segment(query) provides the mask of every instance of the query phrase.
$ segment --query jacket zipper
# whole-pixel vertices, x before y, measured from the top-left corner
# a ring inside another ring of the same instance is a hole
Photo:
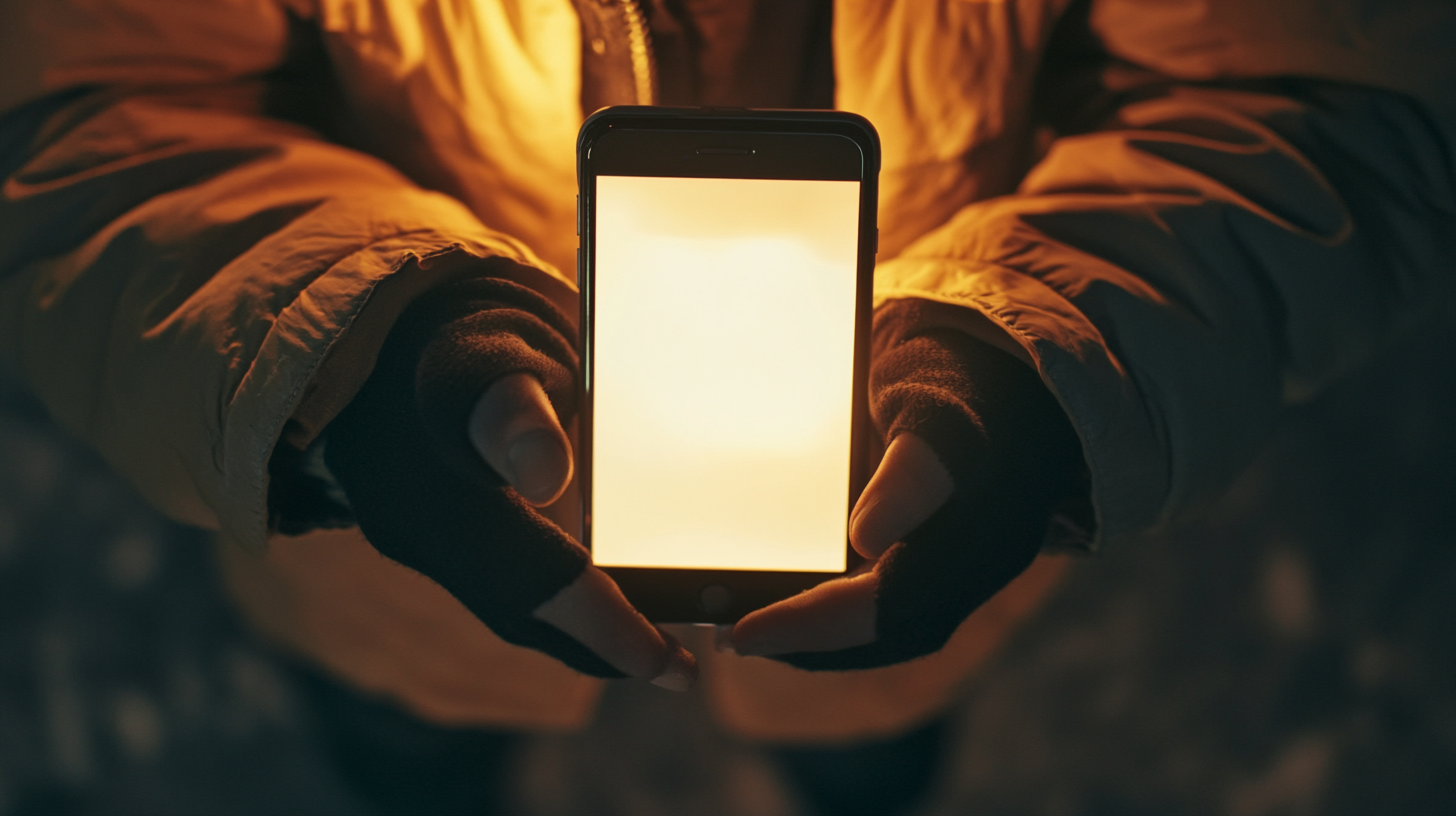
[[[642,8],[637,0],[621,0],[621,6],[627,27],[632,71],[634,80],[636,101],[638,105],[654,105],[653,60],[652,45],[649,31]]]

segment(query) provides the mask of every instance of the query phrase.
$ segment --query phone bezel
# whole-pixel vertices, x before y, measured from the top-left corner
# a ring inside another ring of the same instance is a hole
[[[879,142],[873,126],[860,115],[837,111],[674,108],[624,106],[601,109],[584,122],[578,137],[578,277],[581,293],[581,411],[579,452],[584,546],[591,547],[594,270],[595,180],[599,174],[678,177],[853,180],[861,182],[851,432],[851,460],[847,515],[869,477],[873,444],[867,399],[873,275],[877,241]],[[639,611],[657,623],[732,623],[751,611],[781,600],[844,573],[625,567],[603,567]],[[728,601],[724,608],[707,608],[702,602],[704,589],[714,585],[726,588]],[[845,539],[847,572],[863,562]],[[617,150],[618,137],[624,137],[628,151]]]

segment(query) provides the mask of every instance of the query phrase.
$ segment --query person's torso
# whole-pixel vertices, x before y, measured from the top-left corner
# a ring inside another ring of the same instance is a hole
[[[346,126],[333,135],[391,162],[423,185],[452,194],[472,208],[486,225],[520,239],[571,278],[574,262],[575,137],[585,114],[611,104],[726,105],[756,107],[828,107],[833,104],[829,44],[830,5],[826,0],[725,1],[721,0],[499,0],[430,3],[320,0],[315,19],[338,84],[348,102]]]

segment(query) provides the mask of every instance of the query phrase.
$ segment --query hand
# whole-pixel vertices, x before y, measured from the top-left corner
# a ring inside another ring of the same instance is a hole
[[[746,616],[732,631],[732,645],[741,654],[770,656],[807,669],[854,669],[900,663],[938,650],[968,615],[1028,567],[1039,551],[1057,504],[1085,490],[1080,445],[1067,418],[1033,369],[1003,352],[953,330],[920,330],[916,301],[896,301],[877,312],[871,380],[872,415],[888,443],[884,458],[851,513],[850,542],[869,561],[867,568]]]
[[[569,483],[573,469],[570,445],[561,423],[574,409],[576,362],[570,322],[545,299],[519,285],[496,279],[474,279],[440,288],[410,307],[390,334],[369,382],[330,427],[324,458],[348,496],[363,533],[381,553],[437,581],[504,640],[546,652],[586,674],[646,678],[666,688],[685,691],[696,678],[693,656],[634,610],[611,579],[590,564],[588,552],[534,508],[556,501]]]

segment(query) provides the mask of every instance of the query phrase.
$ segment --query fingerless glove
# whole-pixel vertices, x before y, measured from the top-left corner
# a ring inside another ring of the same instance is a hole
[[[410,305],[392,330],[363,389],[329,427],[324,459],[347,496],[363,534],[380,553],[438,582],[503,640],[552,655],[581,672],[601,677],[624,676],[602,658],[558,629],[532,616],[531,612],[577,578],[590,562],[588,551],[531,506],[485,462],[468,439],[468,420],[477,401],[493,381],[523,371],[539,379],[564,426],[575,410],[577,359],[573,323],[549,301],[526,287],[497,278],[474,278],[439,287]]]
[[[984,342],[952,329],[923,329],[920,300],[893,300],[877,311],[873,329],[870,414],[887,445],[902,433],[914,433],[930,446],[952,477],[955,491],[938,511],[880,558],[875,642],[832,652],[803,652],[780,656],[784,661],[806,669],[828,670],[866,668],[902,662],[939,650],[966,617],[1028,567],[1039,552],[1053,513],[1067,499],[1087,489],[1080,443],[1065,413],[1032,367]]]

